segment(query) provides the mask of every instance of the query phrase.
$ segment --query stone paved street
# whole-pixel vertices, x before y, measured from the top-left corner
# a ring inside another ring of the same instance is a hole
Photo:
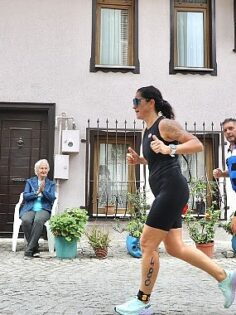
[[[43,250],[41,257],[28,260],[23,259],[24,242],[21,238],[16,253],[11,252],[11,239],[0,239],[0,315],[72,315],[81,314],[88,315],[113,314],[113,306],[122,302],[136,294],[139,284],[140,260],[133,258],[127,254],[125,246],[125,233],[120,234],[112,229],[111,225],[112,242],[108,259],[100,260],[95,258],[85,238],[81,240],[78,250],[78,258],[71,260],[59,260],[47,252],[47,242],[42,240],[40,244]],[[228,310],[223,309],[223,297],[217,286],[216,281],[203,272],[167,255],[161,246],[160,251],[161,266],[159,276],[152,297],[152,302],[156,315],[165,314],[175,315],[180,314],[186,315],[193,314],[222,315],[226,314],[236,315],[236,303]],[[226,258],[221,252],[231,249],[230,238],[223,230],[217,230],[215,260],[225,268],[230,269],[236,268],[236,258]],[[192,244],[185,230],[184,237],[187,243]]]

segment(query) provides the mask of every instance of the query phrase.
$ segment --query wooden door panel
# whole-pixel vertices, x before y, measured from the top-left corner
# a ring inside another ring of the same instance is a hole
[[[0,194],[6,194],[8,192],[8,188],[7,185],[1,185],[0,183]]]
[[[21,111],[23,110],[9,111],[0,109],[0,236],[11,236],[12,230],[13,218],[15,205],[19,199],[19,195],[24,189],[26,179],[34,175],[34,165],[36,161],[42,158],[49,158],[48,154],[49,150],[48,119],[48,115],[47,111]]]

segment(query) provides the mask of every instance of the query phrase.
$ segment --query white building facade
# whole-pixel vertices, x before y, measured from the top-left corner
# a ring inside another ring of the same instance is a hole
[[[88,120],[91,128],[96,126],[99,118],[99,126],[106,128],[106,119],[113,128],[123,128],[126,120],[128,128],[132,129],[135,116],[132,106],[132,100],[137,89],[142,86],[153,85],[159,88],[165,98],[174,108],[177,120],[183,124],[202,126],[204,121],[206,130],[211,130],[213,121],[216,130],[220,130],[220,122],[227,117],[235,117],[236,87],[235,18],[235,0],[204,0],[200,1],[156,0],[99,1],[93,0],[2,0],[0,4],[0,100],[4,114],[4,121],[8,120],[7,108],[13,107],[13,121],[21,107],[26,110],[29,103],[31,109],[36,105],[53,104],[48,133],[43,135],[47,138],[53,135],[53,140],[44,146],[52,146],[43,153],[33,155],[30,168],[38,158],[49,157],[53,169],[55,154],[69,155],[68,161],[60,160],[59,165],[66,174],[55,168],[59,175],[69,178],[57,180],[60,210],[75,206],[86,206],[86,176],[90,176],[86,166],[87,161],[91,165],[86,147]],[[5,168],[0,175],[9,179],[0,181],[2,204],[14,204],[16,199],[10,201],[11,174],[5,174],[6,165],[9,165],[8,153],[2,151],[2,164]],[[75,142],[78,147],[78,153],[62,153],[62,129],[79,130],[79,143]],[[142,129],[142,124],[137,122],[137,129]],[[13,187],[16,197],[19,192]],[[16,141],[21,146],[21,138]],[[21,190],[24,185],[20,183]]]

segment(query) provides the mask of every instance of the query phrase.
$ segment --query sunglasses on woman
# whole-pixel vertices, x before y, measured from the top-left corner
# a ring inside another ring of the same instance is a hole
[[[133,105],[137,107],[138,106],[140,105],[142,99],[145,99],[143,98],[134,98],[133,101]]]

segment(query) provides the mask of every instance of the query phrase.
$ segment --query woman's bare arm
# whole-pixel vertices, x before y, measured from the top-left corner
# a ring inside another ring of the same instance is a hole
[[[176,154],[189,154],[203,151],[203,145],[197,137],[190,133],[184,130],[179,123],[174,120],[169,119],[165,119],[160,122],[159,128],[161,136],[164,140],[171,142],[172,141],[178,141],[179,143],[176,147]],[[164,154],[169,154],[170,150],[170,149],[167,145],[165,149],[164,152],[159,151]],[[166,145],[162,142],[164,146]]]

